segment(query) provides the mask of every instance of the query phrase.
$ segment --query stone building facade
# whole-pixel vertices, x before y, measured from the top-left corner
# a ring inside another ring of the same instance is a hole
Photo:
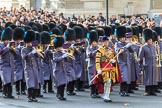
[[[102,12],[105,16],[106,8],[106,0],[0,0],[0,7],[4,7],[5,6],[8,8],[12,7],[11,6],[15,7],[19,7],[21,5],[25,6],[27,8],[34,7],[37,9],[41,7],[42,9],[47,10],[53,10],[59,13],[60,12],[67,13],[65,14],[70,15],[73,13],[77,15],[83,15],[81,14],[90,15],[96,15],[100,12]],[[108,0],[109,2],[108,7],[109,11],[109,15],[125,15],[142,14],[146,14],[152,12],[156,13],[157,12],[162,12],[162,6],[161,8],[162,0]]]

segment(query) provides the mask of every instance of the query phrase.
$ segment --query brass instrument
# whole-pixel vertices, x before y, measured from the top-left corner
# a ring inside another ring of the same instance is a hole
[[[53,53],[55,52],[53,40],[57,35],[53,34],[52,36],[51,34],[51,40],[49,46],[48,46],[50,51]]]
[[[68,44],[64,44],[63,47],[63,53],[66,53],[68,56],[69,57],[75,60],[74,53],[74,49],[69,47],[72,45]]]
[[[157,60],[157,67],[161,67],[161,55],[160,48],[158,42],[159,41],[155,41],[156,54]]]
[[[133,37],[132,35],[131,42],[132,44],[136,44],[138,41],[138,37],[134,35]]]
[[[15,49],[16,47],[16,43],[14,41],[10,41],[9,45],[10,43],[10,49]]]

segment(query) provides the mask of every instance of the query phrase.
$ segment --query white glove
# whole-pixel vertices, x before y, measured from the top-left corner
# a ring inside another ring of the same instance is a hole
[[[74,44],[71,44],[70,48],[74,48]]]
[[[6,48],[10,48],[10,43],[8,43],[6,47]]]
[[[101,70],[97,70],[97,74],[101,74],[103,72]]]
[[[49,49],[49,45],[46,49],[47,52]]]
[[[133,43],[128,43],[125,47],[127,48],[133,45],[131,44]]]
[[[16,47],[19,49],[21,48],[20,44]]]
[[[31,53],[33,54],[37,53],[36,52],[35,48],[34,48]]]
[[[117,62],[113,59],[110,59],[111,64],[112,63],[113,63]]]
[[[62,58],[66,58],[68,55],[66,53],[62,55]]]

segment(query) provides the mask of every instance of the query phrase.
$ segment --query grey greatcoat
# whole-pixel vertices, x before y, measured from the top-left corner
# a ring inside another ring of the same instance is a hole
[[[118,53],[121,48],[124,48],[124,52],[120,54],[119,55],[117,58],[119,66],[119,67],[121,74],[122,82],[127,82],[127,84],[130,84],[131,80],[131,68],[130,63],[131,65],[130,60],[130,52],[133,52],[133,49],[130,47],[126,48],[128,47],[124,47],[128,44],[126,42],[122,43],[123,42],[116,42],[115,46],[115,50],[116,54]]]
[[[76,69],[75,64],[75,60],[69,57],[68,57],[66,58],[65,59],[65,67],[67,78],[68,83],[69,82],[77,80],[76,79],[75,73]]]
[[[161,66],[162,64],[162,55],[161,57],[162,53],[162,40],[158,41],[158,44],[160,48],[160,56],[161,58],[160,57],[161,61]],[[162,82],[162,67],[159,67],[158,74],[159,77],[158,80],[159,78],[158,82]]]
[[[141,48],[137,45],[136,44],[132,45],[132,47],[134,52],[130,52],[130,56],[131,70],[131,81],[134,82],[138,79],[139,79],[139,75],[140,71],[139,64],[137,58],[138,60],[139,48]],[[136,58],[135,56],[136,53]]]
[[[156,53],[155,46],[146,44],[145,45],[141,47],[139,55],[140,63],[143,64],[143,84],[147,86],[152,85],[157,85],[156,76]]]
[[[37,58],[36,56],[36,60],[38,68],[38,80],[39,84],[42,84],[40,85],[44,84],[43,72],[42,65],[42,58],[38,56]]]
[[[54,68],[53,72],[55,81],[56,87],[58,87],[62,85],[67,84],[67,80],[65,68],[64,59],[62,57],[63,53],[61,52],[55,52],[53,56],[53,62]]]
[[[0,73],[2,81],[3,84],[5,85],[10,83],[13,84],[14,80],[14,55],[13,57],[14,51],[12,51],[8,48],[7,48],[5,43],[1,43],[0,46],[0,54],[1,58],[0,63],[0,67],[1,73]]]
[[[14,66],[15,64],[14,72],[14,76],[15,78],[14,77],[15,81],[17,81],[25,79],[24,78],[24,68],[22,59],[21,54],[21,48],[19,48],[15,47],[17,48],[13,51],[15,52],[14,57]]]
[[[33,54],[31,53],[34,48],[32,47],[26,47],[22,49],[22,51],[21,55],[24,62],[24,72],[26,83],[28,89],[31,88],[39,89],[39,85],[38,78],[39,77],[38,74],[38,65],[36,59],[38,55],[37,54]]]
[[[52,76],[53,76],[52,73],[53,73],[52,62],[53,56],[51,51],[47,50],[46,49],[44,58],[42,62],[43,67],[42,68],[43,72],[44,80],[48,80],[53,79]]]
[[[75,61],[76,69],[75,73],[76,77],[76,79],[80,79],[83,71],[83,67],[82,58],[80,50],[75,50],[74,53]]]
[[[89,46],[91,47],[88,47],[86,52],[88,56],[88,70],[89,76],[88,74],[89,78],[89,82],[90,81],[94,78],[94,73],[96,69],[96,61],[95,63],[96,59],[96,52],[98,48],[97,46],[95,47]]]

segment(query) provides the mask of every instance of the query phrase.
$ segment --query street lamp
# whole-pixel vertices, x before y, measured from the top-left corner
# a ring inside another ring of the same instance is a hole
[[[109,22],[109,18],[108,20],[109,16],[108,9],[108,4],[109,4],[108,0],[106,0],[106,23],[108,26]]]

